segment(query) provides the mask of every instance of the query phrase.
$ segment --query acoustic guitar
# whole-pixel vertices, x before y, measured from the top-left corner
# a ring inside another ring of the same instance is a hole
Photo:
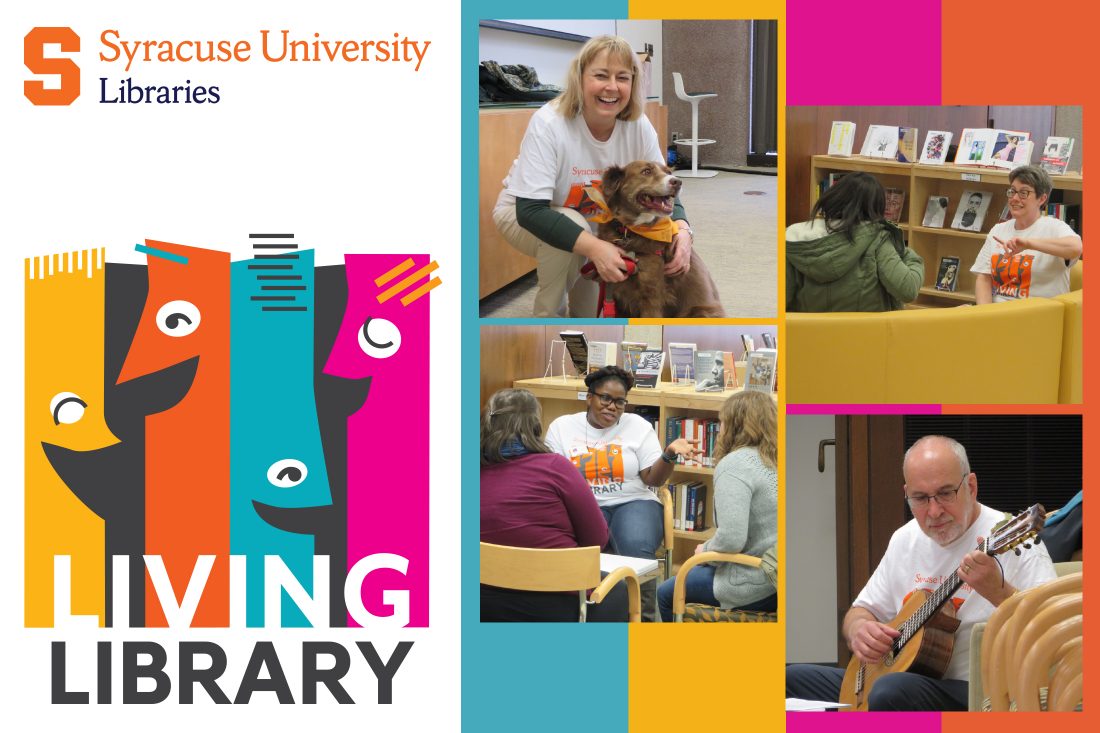
[[[911,672],[941,679],[951,660],[955,632],[959,625],[952,604],[946,603],[963,583],[955,570],[935,591],[918,590],[911,595],[895,618],[886,624],[902,632],[893,642],[890,652],[878,663],[864,664],[854,654],[847,667],[840,691],[839,701],[850,706],[842,710],[867,711],[871,691],[877,680],[887,674],[898,672]],[[977,548],[992,557],[1012,549],[1020,555],[1020,545],[1028,549],[1032,546],[1027,541],[1034,537],[1036,545],[1041,541],[1036,535],[1043,525],[1045,514],[1043,507],[1037,504],[1025,511],[996,525],[985,540]]]

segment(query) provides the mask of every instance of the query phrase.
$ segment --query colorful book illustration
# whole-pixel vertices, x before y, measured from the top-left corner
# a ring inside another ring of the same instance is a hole
[[[906,194],[905,190],[897,188],[885,188],[885,202],[886,206],[884,215],[886,220],[896,224],[901,221],[902,211]]]
[[[933,164],[938,165],[944,163],[954,134],[950,131],[943,131],[933,130],[928,132],[923,146],[921,152],[919,160],[920,164]]]
[[[919,129],[912,127],[905,127],[903,126],[899,128],[899,136],[897,154],[897,160],[901,162],[917,163],[919,154],[918,147],[918,143]]]

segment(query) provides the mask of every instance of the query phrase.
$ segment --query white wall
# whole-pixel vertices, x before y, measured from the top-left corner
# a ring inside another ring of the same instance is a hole
[[[819,440],[835,438],[835,418],[830,415],[796,415],[787,417],[786,540],[786,598],[787,662],[809,662],[836,663],[838,620],[835,607],[836,585],[835,476],[836,452],[834,447],[825,448],[825,473],[819,473],[817,466]]]
[[[662,21],[658,20],[621,20],[616,22],[616,33],[628,41],[635,51],[642,51],[647,43],[652,45],[654,50],[654,57],[652,61],[651,80],[649,95],[663,101],[662,79],[663,75]]]

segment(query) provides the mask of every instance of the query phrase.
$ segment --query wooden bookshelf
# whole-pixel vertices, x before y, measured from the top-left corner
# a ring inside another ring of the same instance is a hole
[[[907,191],[900,224],[910,246],[925,260],[924,282],[917,299],[910,307],[950,307],[974,302],[975,277],[970,268],[1005,205],[1009,171],[1000,169],[950,165],[926,165],[854,156],[847,158],[815,154],[811,158],[810,201],[816,201],[829,174],[860,171],[872,174],[886,187],[900,188]],[[965,190],[978,190],[991,193],[992,199],[980,232],[961,231],[949,228]],[[1049,201],[1081,206],[1083,179],[1078,173],[1052,176],[1054,187]],[[947,256],[959,257],[958,287],[956,292],[937,291],[934,286],[940,259]],[[948,196],[949,204],[943,229],[921,226],[928,199],[934,195]]]
[[[656,388],[648,389],[636,387],[628,393],[628,412],[633,405],[659,406],[658,436],[662,446],[666,445],[665,424],[669,417],[705,417],[716,418],[723,403],[742,389],[728,389],[722,392],[695,392],[693,384],[680,385],[661,381]],[[515,380],[513,387],[527,389],[540,400],[543,412],[543,423],[545,428],[557,417],[585,410],[584,401],[587,390],[582,379],[571,377],[544,377]],[[681,483],[687,481],[699,481],[705,485],[708,520],[708,529],[700,532],[676,530],[673,551],[673,573],[686,558],[693,554],[696,546],[714,535],[714,495],[712,467],[676,465],[669,483]]]

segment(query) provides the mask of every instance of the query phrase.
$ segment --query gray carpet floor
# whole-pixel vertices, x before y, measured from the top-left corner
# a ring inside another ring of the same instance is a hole
[[[775,176],[720,172],[716,177],[709,179],[683,179],[681,199],[695,233],[695,248],[715,279],[727,315],[732,318],[775,318],[777,313],[777,180]],[[532,273],[480,301],[480,315],[484,318],[531,318],[537,280]]]

